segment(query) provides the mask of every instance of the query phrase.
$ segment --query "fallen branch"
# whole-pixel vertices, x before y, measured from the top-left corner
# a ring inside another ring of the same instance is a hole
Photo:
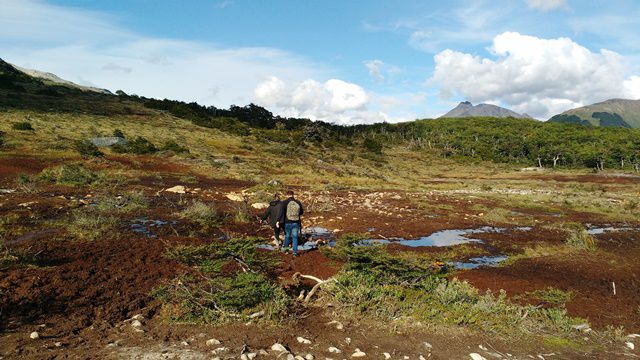
[[[294,281],[299,281],[300,277],[301,278],[312,280],[316,282],[314,286],[304,298],[303,302],[307,304],[320,287],[327,284],[327,283],[335,281],[334,277],[326,280],[323,280],[311,275],[304,275],[298,272],[292,276]],[[302,292],[298,299],[300,300],[302,296]]]

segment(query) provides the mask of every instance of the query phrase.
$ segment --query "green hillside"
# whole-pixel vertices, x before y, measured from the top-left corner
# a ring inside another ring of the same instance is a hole
[[[586,125],[636,128],[640,128],[640,100],[612,99],[606,101],[570,110],[558,115],[553,116],[549,121],[554,122],[570,123]]]
[[[325,122],[275,116],[268,110],[253,104],[222,109],[177,101],[151,99],[118,91],[118,95],[97,93],[63,85],[50,85],[17,70],[7,63],[0,62],[0,117],[4,123],[5,143],[12,142],[11,123],[26,119],[50,128],[53,137],[46,142],[41,131],[35,134],[42,143],[43,149],[73,149],[74,142],[97,136],[108,136],[115,129],[122,130],[129,138],[142,137],[134,143],[151,152],[159,150],[170,141],[191,149],[191,156],[201,159],[210,159],[214,156],[235,156],[232,160],[238,164],[251,159],[245,168],[254,166],[253,171],[263,167],[264,159],[297,155],[301,165],[329,169],[337,174],[368,174],[374,177],[405,176],[397,168],[415,169],[417,165],[444,159],[456,162],[490,162],[522,166],[638,169],[640,165],[640,130],[574,125],[523,119],[482,117],[422,120],[396,124],[341,126]],[[243,144],[235,154],[229,144]],[[139,149],[114,148],[109,151],[139,151]],[[207,143],[223,144],[212,149]]]

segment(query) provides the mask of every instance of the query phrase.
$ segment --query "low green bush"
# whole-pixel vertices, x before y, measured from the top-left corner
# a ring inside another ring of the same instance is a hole
[[[565,242],[568,246],[578,249],[582,250],[593,251],[597,249],[597,241],[593,236],[589,234],[582,224],[578,223],[568,223],[563,226],[568,234],[568,236]]]
[[[66,226],[67,233],[77,240],[92,241],[104,238],[112,238],[119,223],[118,218],[109,214],[87,207],[86,207],[73,210]]]
[[[219,227],[224,219],[224,215],[218,211],[213,205],[209,205],[200,201],[196,201],[175,215],[180,216],[178,217],[199,225],[203,229],[209,229]]]
[[[114,152],[121,153],[144,154],[149,154],[157,152],[158,148],[146,138],[138,136],[138,137],[132,140],[129,140],[127,144],[116,144],[111,147]]]
[[[74,147],[77,152],[84,158],[93,157],[101,157],[105,155],[103,154],[95,144],[88,140],[79,140],[74,143]]]
[[[91,185],[104,179],[96,173],[85,168],[79,164],[69,164],[53,168],[48,168],[42,171],[39,176],[39,180],[50,182],[63,185]]]
[[[176,153],[189,153],[189,149],[179,144],[172,140],[168,140],[170,141],[165,142],[163,146],[162,145],[161,150],[168,151],[172,151]]]
[[[22,121],[24,122],[19,122],[12,124],[12,129],[20,131],[34,131],[34,129],[31,124],[30,122]]]

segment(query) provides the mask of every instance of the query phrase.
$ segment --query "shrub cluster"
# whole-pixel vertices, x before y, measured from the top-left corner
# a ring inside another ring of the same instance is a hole
[[[103,154],[95,144],[88,140],[79,140],[74,143],[74,147],[77,152],[84,158],[93,157],[101,157],[105,155]]]
[[[96,183],[104,179],[96,173],[85,168],[79,164],[69,164],[53,168],[48,168],[42,171],[39,177],[40,180],[63,185],[88,185]]]
[[[144,154],[149,154],[157,152],[158,148],[152,143],[144,137],[138,136],[136,139],[130,140],[125,145],[117,144],[111,147],[114,152],[121,153]]]
[[[14,130],[23,131],[34,131],[34,129],[31,124],[32,123],[24,121],[22,122],[18,122],[13,124],[12,127]]]

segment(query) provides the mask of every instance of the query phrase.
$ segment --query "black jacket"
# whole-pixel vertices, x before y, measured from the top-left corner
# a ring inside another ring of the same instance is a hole
[[[269,219],[269,223],[271,227],[276,228],[276,222],[278,221],[281,210],[282,204],[283,202],[279,200],[273,200],[266,209],[264,213],[261,218],[264,221]]]
[[[293,201],[297,203],[300,207],[299,216],[303,215],[304,211],[302,204],[296,199],[290,197],[290,198],[287,199],[281,202],[280,207],[278,218],[279,223],[280,222],[281,226],[286,223],[291,222],[301,223],[299,222],[301,221],[291,221],[286,219],[286,210],[289,203],[289,202]]]

